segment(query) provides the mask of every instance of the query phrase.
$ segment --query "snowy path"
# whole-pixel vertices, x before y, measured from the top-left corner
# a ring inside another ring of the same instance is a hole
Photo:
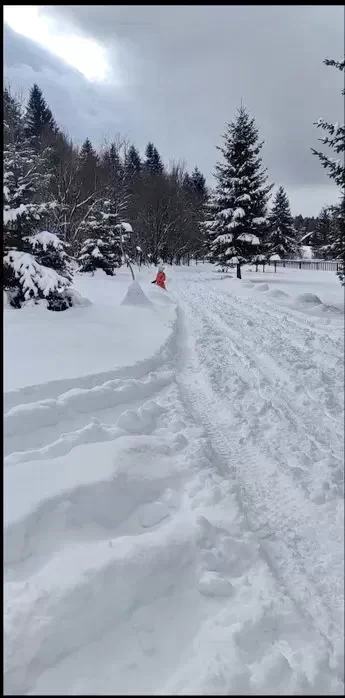
[[[128,369],[52,383],[9,393],[5,402],[5,518],[5,691],[12,694],[228,693],[279,694],[343,694],[343,436],[342,421],[343,349],[341,329],[265,300],[255,289],[243,297],[231,279],[220,283],[192,271],[174,275],[174,295],[178,303],[177,321],[169,338],[157,355]]]

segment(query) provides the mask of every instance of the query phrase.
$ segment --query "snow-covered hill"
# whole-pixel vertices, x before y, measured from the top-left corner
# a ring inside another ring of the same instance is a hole
[[[343,303],[341,286],[333,273],[283,270],[275,274],[245,271],[242,283],[205,265],[168,270],[168,292],[150,285],[150,273],[143,271],[138,279],[146,301],[133,286],[123,305],[130,275],[77,277],[76,289],[93,304],[54,314],[40,308],[5,310],[5,690],[7,694],[314,694],[343,694],[343,576],[344,572],[343,443]]]

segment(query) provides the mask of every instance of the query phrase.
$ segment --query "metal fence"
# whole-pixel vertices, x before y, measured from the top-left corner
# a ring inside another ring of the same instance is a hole
[[[274,265],[276,271],[276,266],[286,268],[284,267],[299,269],[319,270],[334,271],[338,271],[341,263],[336,261],[326,260],[286,260],[274,261],[268,262],[268,266]]]

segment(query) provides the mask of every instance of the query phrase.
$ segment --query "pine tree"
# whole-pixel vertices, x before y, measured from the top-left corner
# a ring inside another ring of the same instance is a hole
[[[71,266],[71,261],[67,251],[68,245],[64,242],[55,234],[51,233],[48,231],[42,231],[32,236],[31,236],[29,241],[32,252],[35,256],[36,261],[40,264],[53,269],[70,280],[72,279]]]
[[[28,137],[33,138],[33,142],[37,148],[41,139],[51,134],[56,134],[58,130],[51,111],[46,102],[40,89],[37,84],[34,84],[30,91],[29,99],[26,111],[26,129]]]
[[[25,129],[25,124],[19,103],[6,88],[3,95],[4,111],[4,151],[3,155],[4,173],[4,235],[5,249],[25,249],[27,236],[35,233],[53,205],[51,202],[44,203],[42,199],[42,193],[45,188],[45,180],[49,179],[44,156],[35,151]]]
[[[3,284],[8,296],[10,304],[18,309],[28,300],[46,300],[48,309],[55,310],[65,309],[73,303],[67,291],[71,278],[63,264],[60,269],[50,264],[48,259],[40,259],[40,245],[42,241],[37,232],[49,214],[53,203],[42,200],[45,167],[44,156],[32,147],[32,138],[28,136],[20,106],[9,90],[5,90],[4,95],[4,251]]]
[[[104,270],[107,275],[114,275],[114,268],[121,266],[121,243],[119,233],[116,227],[119,221],[119,217],[116,209],[116,205],[111,199],[107,200],[101,199],[94,207],[92,211],[83,224],[81,231],[86,239],[78,256],[78,260],[81,266],[80,271],[85,272],[94,271],[99,268]]]
[[[236,119],[228,124],[224,137],[224,146],[218,148],[223,154],[225,162],[216,164],[216,190],[210,200],[206,227],[209,237],[209,259],[222,268],[226,268],[234,262],[237,266],[237,276],[241,279],[241,265],[253,261],[258,253],[264,235],[267,229],[267,202],[272,185],[265,184],[267,179],[266,170],[262,169],[260,153],[263,143],[258,141],[258,132],[254,120],[250,118],[245,108],[241,105]]]
[[[124,166],[125,170],[126,178],[130,180],[139,175],[142,169],[142,165],[139,152],[134,145],[131,145],[126,155],[125,160]]]
[[[335,223],[332,241],[329,248],[334,258],[340,261],[340,268],[337,273],[342,284],[345,285],[345,176],[345,171],[344,156],[334,159],[319,151],[312,149],[313,154],[318,156],[329,177],[333,180],[340,189],[341,195],[341,202],[337,207],[333,207],[333,211]],[[345,124],[330,124],[321,118],[314,124],[326,133],[320,140],[325,145],[332,149],[337,156],[345,152]],[[332,59],[325,59],[324,64],[335,67],[342,72],[345,70],[345,61],[336,61]],[[341,95],[345,95],[344,87]]]
[[[100,238],[89,238],[85,240],[78,256],[79,267],[79,271],[85,273],[91,272],[92,274],[98,269],[102,269],[108,275],[114,275],[114,267],[111,259],[110,246],[106,241]]]
[[[159,175],[163,173],[164,167],[160,156],[156,148],[153,143],[149,142],[146,148],[145,154],[146,158],[145,165],[145,169],[152,175]]]
[[[293,219],[291,214],[289,201],[284,188],[280,185],[273,202],[272,209],[268,217],[268,221],[269,227],[266,248],[266,252],[268,256],[277,255],[282,259],[291,257],[295,254],[297,246],[296,235],[293,224]]]
[[[196,166],[193,171],[191,176],[191,180],[195,190],[199,196],[201,200],[206,200],[207,196],[206,186],[206,182],[205,178],[198,168]]]
[[[311,242],[313,246],[317,251],[317,256],[320,258],[327,257],[329,252],[328,248],[331,242],[332,228],[332,218],[330,208],[325,206],[322,209],[317,219],[316,220],[315,231],[312,237]]]

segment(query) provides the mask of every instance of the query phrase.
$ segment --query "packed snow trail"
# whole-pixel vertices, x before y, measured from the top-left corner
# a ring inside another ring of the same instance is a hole
[[[151,359],[117,371],[54,382],[8,393],[5,403],[5,688],[6,694],[286,694],[343,694],[343,582],[342,419],[343,352],[341,329],[263,299],[265,292],[242,294],[237,280],[216,281],[217,275],[175,270],[171,294],[177,301],[176,322],[165,345]]]
[[[194,413],[211,437],[217,451],[240,487],[242,503],[253,528],[265,528],[265,549],[273,568],[291,596],[332,646],[341,647],[343,635],[343,584],[344,562],[342,545],[343,535],[343,397],[343,354],[342,331],[335,332],[335,340],[331,341],[328,325],[323,330],[295,318],[288,310],[264,305],[253,297],[251,303],[229,292],[229,285],[223,287],[190,283],[185,278],[179,287],[179,298],[184,311],[191,343],[192,358],[185,370],[181,388],[191,395]]]

